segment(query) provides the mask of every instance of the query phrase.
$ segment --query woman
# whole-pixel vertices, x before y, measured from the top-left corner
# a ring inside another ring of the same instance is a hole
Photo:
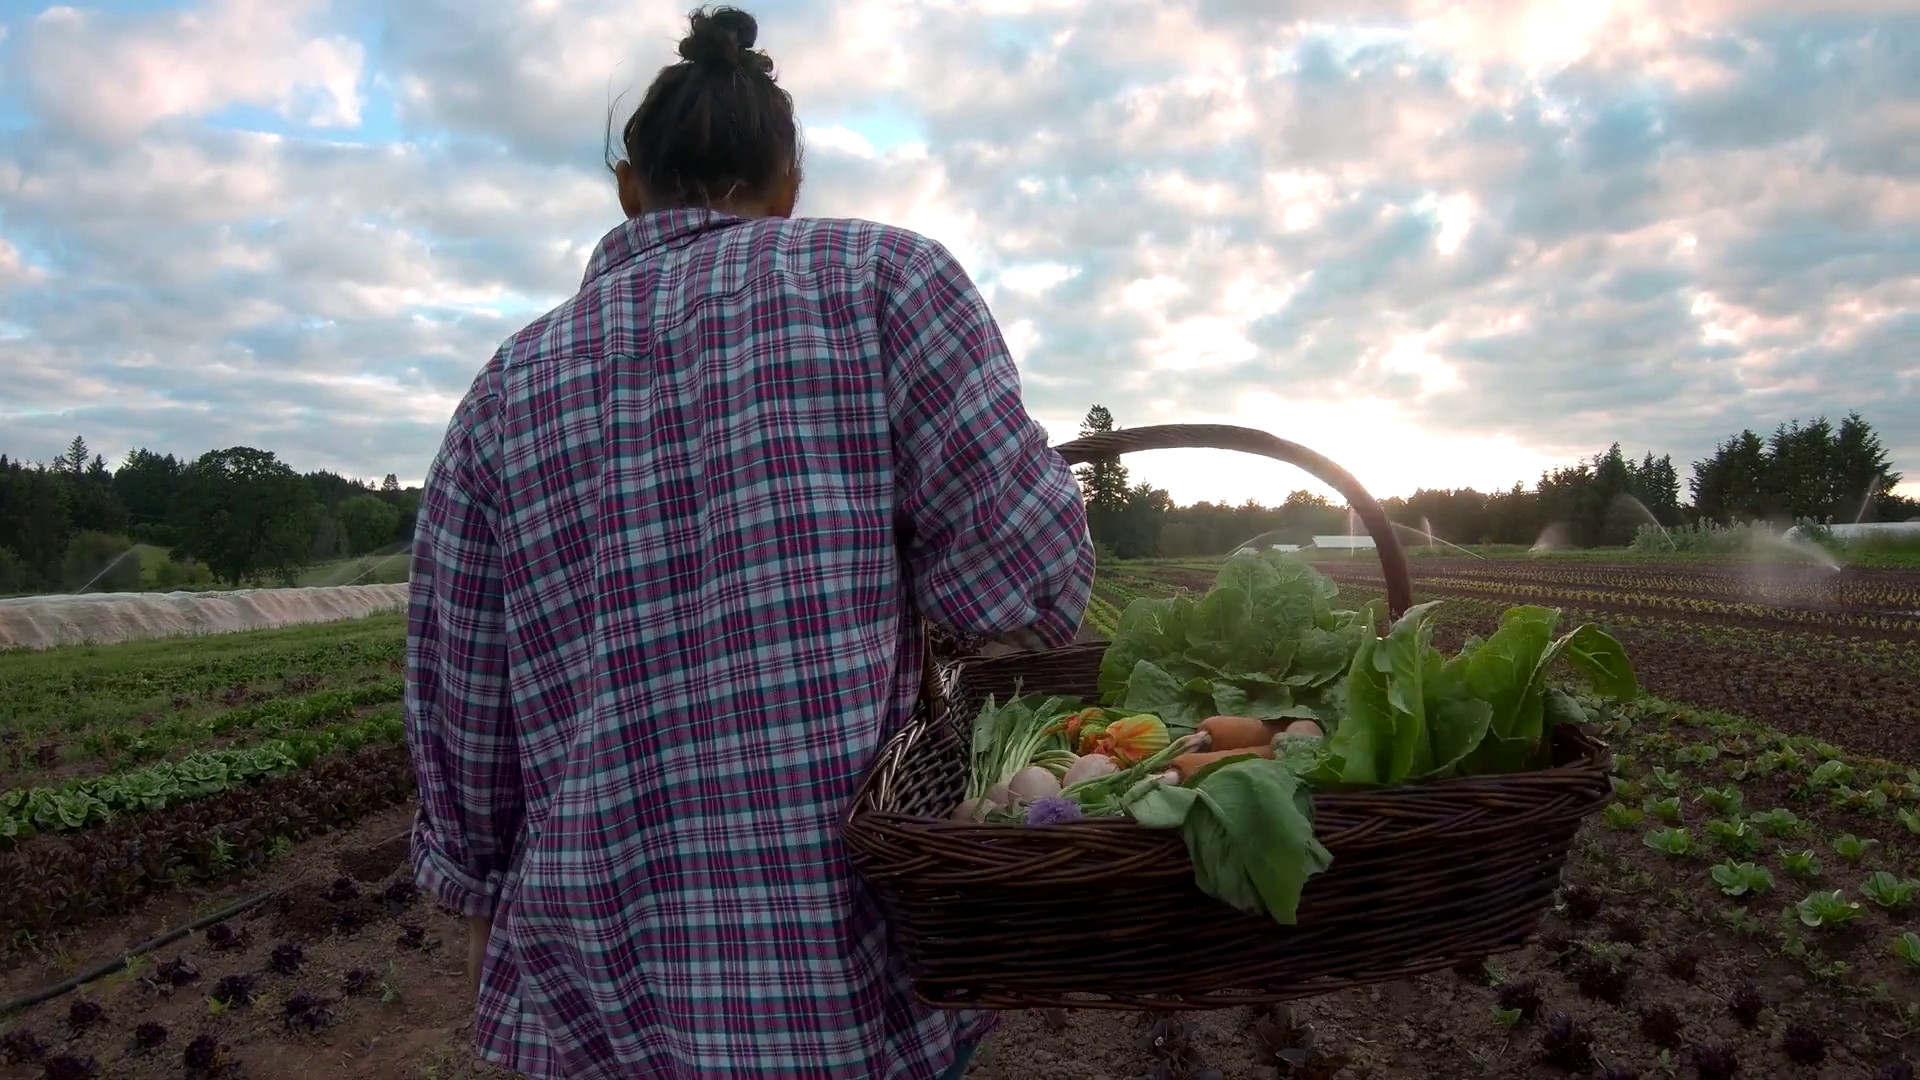
[[[626,221],[600,241],[578,295],[506,342],[459,405],[428,479],[418,521],[411,591],[406,729],[421,792],[413,864],[420,883],[471,920],[477,989],[475,1042],[485,1058],[539,1078],[958,1077],[984,1019],[921,1008],[839,838],[838,821],[868,764],[916,699],[922,617],[958,632],[1054,647],[1072,640],[1089,595],[1093,555],[1075,482],[1022,407],[1018,377],[994,322],[966,274],[936,242],[863,221],[790,220],[801,177],[796,120],[747,14],[725,9],[692,15],[690,32],[623,129],[624,159],[613,165]]]

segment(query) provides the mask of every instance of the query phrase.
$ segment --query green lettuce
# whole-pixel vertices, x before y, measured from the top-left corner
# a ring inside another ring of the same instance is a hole
[[[1125,609],[1103,659],[1098,683],[1103,701],[1126,712],[1156,714],[1176,736],[1191,731],[1207,716],[1218,714],[1255,716],[1264,719],[1311,719],[1328,726],[1339,716],[1340,682],[1356,649],[1372,635],[1371,613],[1333,609],[1338,586],[1307,565],[1272,552],[1234,556],[1223,565],[1212,588],[1197,600],[1185,595],[1136,599]]]
[[[1549,685],[1550,670],[1563,658],[1602,696],[1630,699],[1638,690],[1632,666],[1619,642],[1589,623],[1555,639],[1559,612],[1541,607],[1516,607],[1504,613],[1500,629],[1483,641],[1470,641],[1457,656],[1448,659],[1430,644],[1436,601],[1410,608],[1383,637],[1361,643],[1348,670],[1344,713],[1329,740],[1329,756],[1316,773],[1316,779],[1352,786],[1380,786],[1459,775],[1515,772],[1548,765],[1552,726],[1583,721],[1586,713],[1572,697]]]

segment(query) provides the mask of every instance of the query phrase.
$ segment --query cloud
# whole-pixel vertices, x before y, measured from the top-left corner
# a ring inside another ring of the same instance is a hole
[[[221,0],[200,8],[120,19],[65,6],[50,6],[25,23],[19,52],[26,90],[39,115],[74,132],[104,140],[129,139],[164,119],[201,117],[233,105],[264,106],[300,123],[328,127],[356,127],[360,120],[363,44],[345,35],[307,36],[304,30],[321,6],[316,0]]]
[[[1858,408],[1879,426],[1903,471],[1920,476],[1920,363],[1911,352],[1920,283],[1920,17],[1871,0],[1799,6],[1769,0],[1255,3],[1238,0],[770,0],[755,12],[806,129],[805,214],[876,218],[931,234],[957,252],[989,297],[1024,373],[1030,407],[1063,437],[1096,399],[1126,423],[1244,422],[1313,444],[1386,493],[1420,484],[1502,486],[1614,441],[1691,460],[1736,428]],[[0,358],[10,452],[49,457],[78,429],[106,448],[148,444],[179,452],[254,440],[311,467],[418,478],[457,396],[500,339],[572,290],[594,242],[618,220],[601,146],[610,107],[630,108],[681,32],[677,9],[600,0],[275,6],[226,0],[153,12],[52,8],[15,22],[0,51],[0,105],[17,100],[25,118],[0,143]],[[1183,498],[1277,497],[1295,478],[1232,457],[1170,454],[1129,464]]]

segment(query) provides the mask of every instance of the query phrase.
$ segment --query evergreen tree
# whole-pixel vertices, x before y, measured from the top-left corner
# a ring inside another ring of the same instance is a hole
[[[1117,458],[1105,458],[1083,464],[1074,472],[1082,487],[1091,535],[1095,541],[1120,551],[1119,535],[1123,517],[1128,510],[1130,494],[1127,471]],[[1103,405],[1094,404],[1079,429],[1082,436],[1116,431],[1112,414]]]

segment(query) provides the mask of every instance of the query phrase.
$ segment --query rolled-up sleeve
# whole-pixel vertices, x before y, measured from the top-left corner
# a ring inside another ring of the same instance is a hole
[[[1058,647],[1073,641],[1090,598],[1095,558],[1081,495],[1069,466],[1048,445],[1046,433],[1024,410],[1019,375],[993,317],[962,267],[938,244],[925,240],[897,272],[882,275],[881,313],[896,461],[898,511],[905,538],[903,553],[913,600],[928,620],[961,633],[1010,640],[1031,647]]]
[[[507,640],[501,553],[486,474],[476,450],[481,413],[471,398],[458,411],[426,481],[415,525],[409,607],[405,703],[406,737],[418,785],[418,811],[413,831],[412,860],[416,882],[448,907],[468,916],[491,917],[525,812],[508,689]]]

